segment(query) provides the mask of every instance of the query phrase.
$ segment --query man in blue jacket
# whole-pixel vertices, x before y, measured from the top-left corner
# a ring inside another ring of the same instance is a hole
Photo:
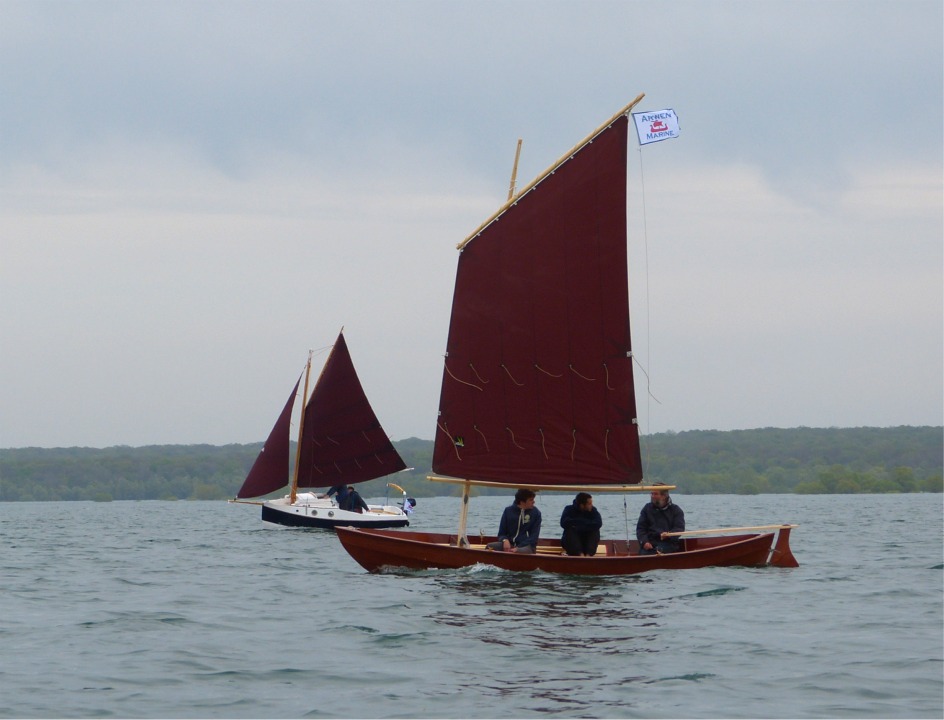
[[[656,489],[651,492],[650,501],[642,508],[636,527],[636,533],[640,548],[640,554],[646,554],[676,552],[683,548],[678,538],[664,538],[662,534],[680,532],[685,530],[684,513],[681,508],[673,503],[668,491]]]
[[[489,543],[486,547],[491,550],[525,553],[535,553],[541,526],[541,514],[539,509],[535,507],[535,493],[527,489],[519,489],[516,493],[514,503],[505,508],[500,521],[497,542]]]

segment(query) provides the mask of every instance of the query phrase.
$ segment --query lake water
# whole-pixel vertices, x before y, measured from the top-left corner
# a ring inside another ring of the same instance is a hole
[[[800,569],[712,568],[599,579],[485,569],[368,574],[352,561],[331,532],[265,527],[256,506],[212,502],[0,503],[0,717],[243,718],[489,718],[542,717],[633,718],[941,718],[944,713],[942,590],[942,496],[676,496],[691,528],[797,522],[791,541]],[[458,499],[420,498],[413,529],[455,530]],[[596,495],[607,537],[624,537],[645,498],[631,497],[624,521],[622,496]],[[472,500],[469,529],[493,532],[508,498],[491,497]],[[540,495],[546,534],[557,534],[559,513],[572,496]]]

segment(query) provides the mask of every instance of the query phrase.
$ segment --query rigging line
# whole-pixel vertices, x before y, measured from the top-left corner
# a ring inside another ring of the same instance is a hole
[[[545,436],[542,428],[537,428],[541,436],[542,451],[544,455],[545,460],[549,459],[546,451],[545,442]]]
[[[650,381],[649,376],[645,368],[634,357],[633,359],[636,365],[640,370],[646,377],[647,381],[647,395],[661,405],[661,401],[651,392],[650,387]]]
[[[644,254],[644,261],[646,305],[646,366],[651,368],[651,321],[649,263],[648,234],[645,185],[643,161],[642,145],[638,147],[639,158],[639,171],[640,175]],[[648,398],[654,398],[649,388],[651,382],[648,373],[640,366],[647,378],[647,385],[646,420],[647,426],[645,434],[645,448],[644,474],[648,474],[651,455],[651,445],[649,441],[649,437],[651,430],[651,406]]]
[[[477,425],[473,425],[473,428],[482,438],[486,448],[486,452],[491,452],[488,444],[487,438],[483,432],[479,429]]]

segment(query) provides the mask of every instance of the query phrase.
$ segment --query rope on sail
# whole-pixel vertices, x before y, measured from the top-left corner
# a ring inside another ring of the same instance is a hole
[[[458,382],[483,392],[483,389],[473,384],[460,379],[456,376],[449,370],[448,365],[444,362],[444,367],[449,376]]]
[[[506,365],[502,363],[501,368],[505,370],[506,373],[513,382],[520,387],[524,387],[524,384],[517,381],[516,379],[510,372]]]
[[[574,368],[573,364],[569,364],[569,369],[576,375],[581,378],[590,382],[593,382],[597,379],[587,377],[583,375]]]
[[[474,365],[470,361],[469,366],[480,382],[487,385],[489,381],[481,377]]]
[[[536,363],[535,362],[534,367],[543,373],[553,378],[558,379],[563,377],[563,374],[554,374],[546,370]]]
[[[452,446],[456,455],[457,460],[461,461],[462,459],[458,451],[458,445],[455,441],[451,434],[448,430],[448,427],[437,421],[437,427],[450,438]]]
[[[524,450],[527,449],[517,443],[514,433],[511,428],[506,426],[506,428],[505,428],[511,436],[512,441],[514,445],[520,449]]]
[[[609,380],[609,376],[608,367],[605,362],[603,365],[605,371],[605,375],[606,387],[609,390],[614,391],[617,389],[610,385]]]

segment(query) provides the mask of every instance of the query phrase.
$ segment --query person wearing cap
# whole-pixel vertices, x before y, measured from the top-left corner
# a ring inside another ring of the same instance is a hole
[[[678,538],[667,538],[663,536],[667,533],[683,532],[685,528],[684,513],[680,507],[674,504],[667,489],[657,489],[651,491],[650,500],[642,509],[636,527],[636,534],[640,549],[640,554],[669,553],[681,551],[682,545]]]

